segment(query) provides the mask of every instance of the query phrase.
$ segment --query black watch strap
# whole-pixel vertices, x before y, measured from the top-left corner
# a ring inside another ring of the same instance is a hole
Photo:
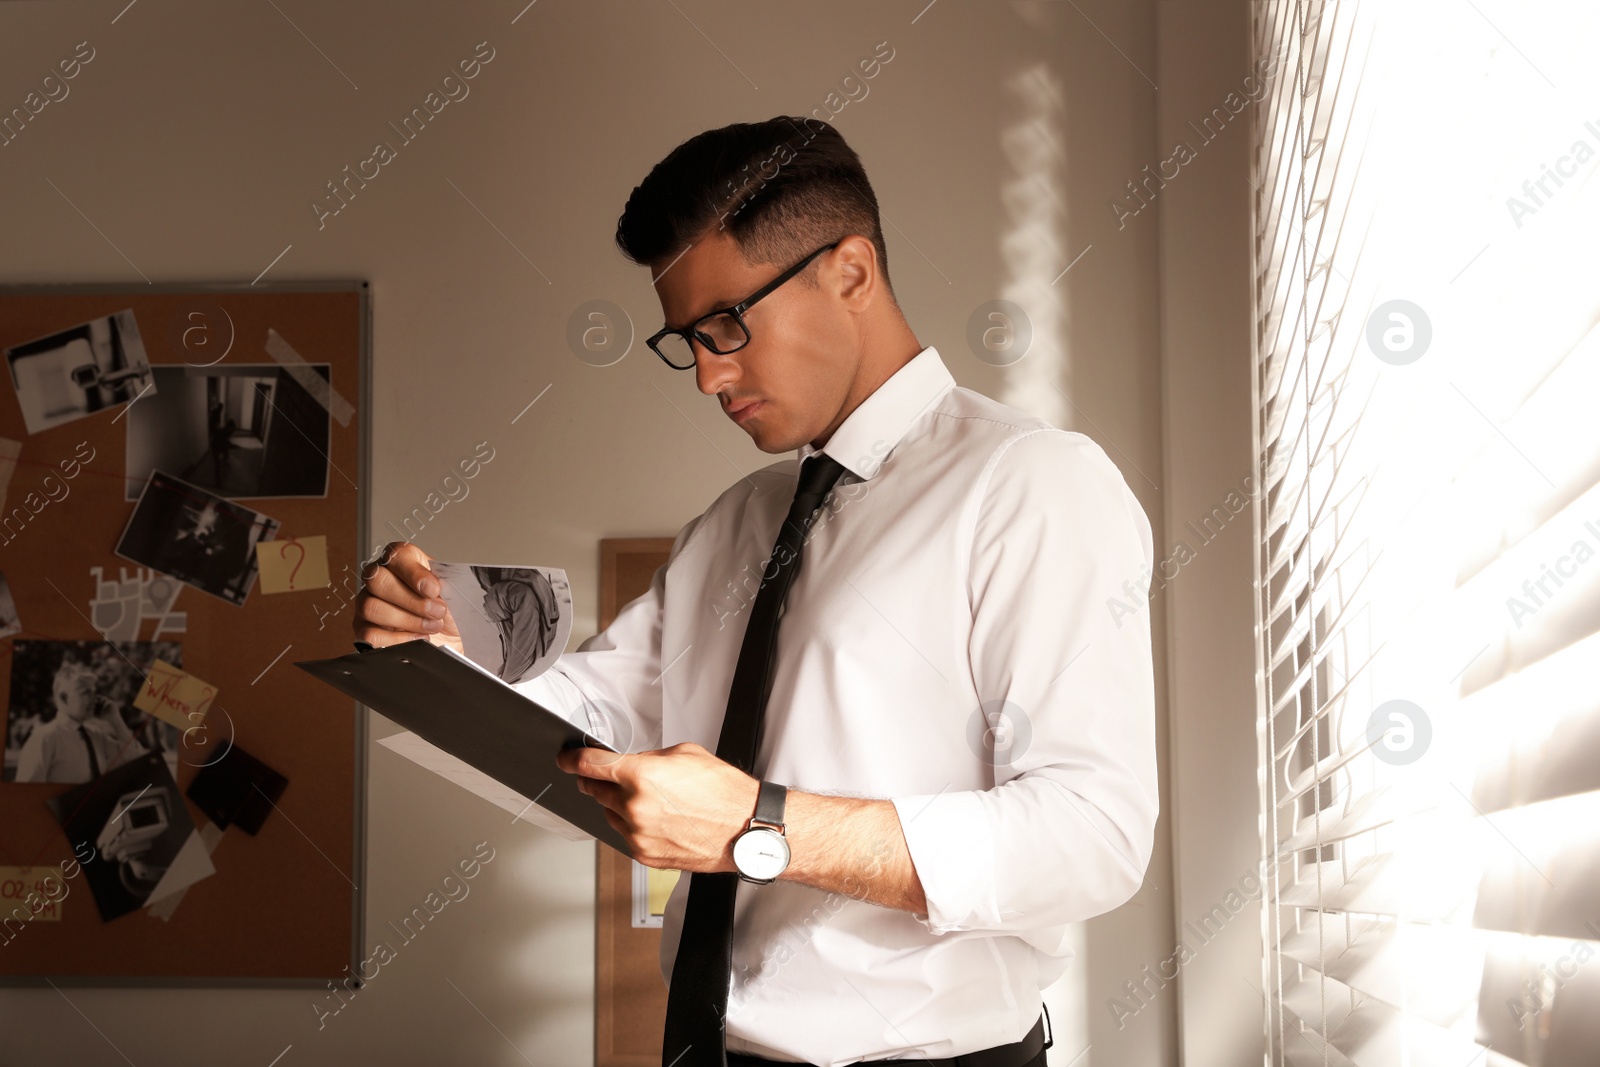
[[[758,821],[782,827],[784,822],[787,788],[782,785],[762,780],[759,788],[757,802],[753,817]]]

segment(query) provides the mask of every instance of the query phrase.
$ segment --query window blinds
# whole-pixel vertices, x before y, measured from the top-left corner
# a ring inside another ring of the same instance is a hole
[[[1600,39],[1594,4],[1315,0],[1252,3],[1252,60],[1273,59],[1280,73],[1253,113],[1254,429],[1262,494],[1255,509],[1261,826],[1266,895],[1263,972],[1248,982],[1263,999],[1268,1064],[1561,1066],[1600,1063],[1600,416],[1600,89],[1585,51]]]

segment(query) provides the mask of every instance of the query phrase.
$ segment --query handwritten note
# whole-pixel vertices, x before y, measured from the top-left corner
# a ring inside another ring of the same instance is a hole
[[[649,912],[652,916],[664,915],[668,899],[679,880],[681,872],[677,870],[668,870],[647,868],[648,904]]]
[[[55,866],[27,867],[3,866],[0,870],[0,919],[60,921],[67,888],[60,868]]]
[[[259,565],[262,592],[267,594],[291,592],[330,586],[325,535],[256,542],[256,548]]]
[[[153,664],[134,702],[134,706],[181,729],[187,729],[201,721],[217,694],[215,687],[159,659]]]

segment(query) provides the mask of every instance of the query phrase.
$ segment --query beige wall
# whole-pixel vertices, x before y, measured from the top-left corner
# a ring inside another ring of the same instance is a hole
[[[597,540],[673,533],[733,479],[770,461],[704,397],[641,346],[605,369],[577,360],[563,340],[569,315],[586,300],[614,301],[646,335],[661,317],[645,273],[616,254],[610,236],[629,189],[667,149],[701,128],[818,108],[851,67],[887,40],[895,56],[835,121],[863,156],[885,211],[894,286],[919,339],[938,346],[959,381],[1100,440],[1146,506],[1163,555],[1172,445],[1163,446],[1162,337],[1181,356],[1159,301],[1158,210],[1118,223],[1108,205],[1156,154],[1158,6],[1154,3],[904,3],[562,2],[483,4],[212,5],[117,0],[105,5],[7,5],[0,9],[0,105],[9,108],[81,40],[97,49],[63,101],[50,105],[0,157],[0,278],[7,282],[250,281],[275,261],[266,279],[368,278],[375,298],[372,525],[378,539],[483,440],[496,457],[418,539],[434,555],[565,566],[579,601],[578,639],[594,630]],[[375,749],[371,752],[367,910],[372,931],[416,905],[448,866],[486,840],[498,853],[475,887],[319,1032],[309,990],[74,990],[0,993],[0,1060],[23,1063],[207,1063],[285,1063],[496,1063],[583,1064],[592,1061],[592,848],[550,838]],[[1126,908],[1085,925],[1081,960],[1050,993],[1058,1066],[1177,1063],[1174,988],[1118,1028],[1106,1002],[1174,946],[1171,804],[1167,797],[1148,884]],[[482,41],[495,52],[476,80],[321,230],[310,203]],[[1040,333],[1029,356],[1005,370],[983,364],[965,345],[968,316],[995,297],[1023,305]],[[1165,782],[1166,598],[1153,602]],[[1190,46],[1163,35],[1161,61]]]
[[[1252,588],[1254,534],[1248,493],[1254,491],[1251,433],[1250,175],[1251,109],[1227,117],[1258,85],[1250,81],[1248,5],[1238,0],[1212,0],[1201,4],[1158,4],[1162,89],[1157,126],[1162,160],[1182,141],[1196,154],[1157,195],[1161,209],[1162,368],[1165,408],[1168,543],[1176,575],[1166,588],[1172,751],[1169,780],[1176,870],[1174,898],[1178,958],[1180,1061],[1194,1065],[1261,1062],[1262,1003]],[[1180,539],[1193,555],[1179,554]]]

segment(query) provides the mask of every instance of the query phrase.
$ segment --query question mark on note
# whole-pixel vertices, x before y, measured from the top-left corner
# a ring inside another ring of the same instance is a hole
[[[255,550],[260,569],[263,592],[278,594],[329,586],[326,535],[318,534],[295,537],[283,537],[256,541]]]
[[[293,538],[289,538],[280,545],[280,555],[284,560],[288,560],[288,549],[294,548],[299,550],[300,556],[291,570],[288,579],[289,589],[293,590],[295,575],[303,564],[306,556],[306,548]]]

